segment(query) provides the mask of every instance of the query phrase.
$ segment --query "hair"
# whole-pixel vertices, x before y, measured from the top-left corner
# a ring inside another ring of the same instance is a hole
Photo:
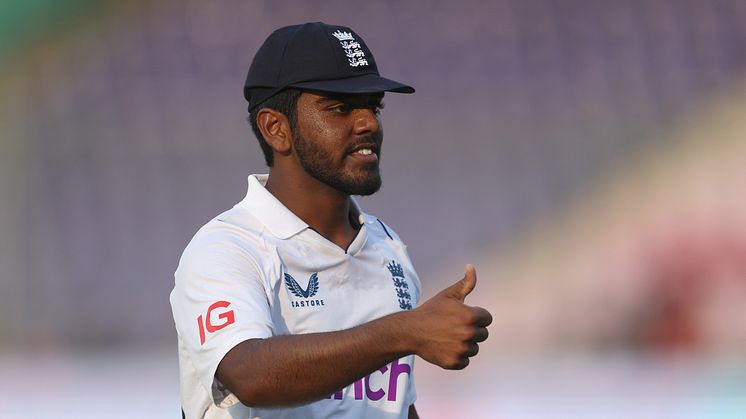
[[[290,125],[291,130],[295,133],[297,126],[297,101],[301,94],[300,89],[288,88],[281,91],[267,99],[260,104],[249,113],[249,122],[263,152],[267,166],[273,167],[273,150],[266,141],[258,126],[257,120],[257,116],[260,110],[267,108],[273,109],[280,112],[286,116]]]

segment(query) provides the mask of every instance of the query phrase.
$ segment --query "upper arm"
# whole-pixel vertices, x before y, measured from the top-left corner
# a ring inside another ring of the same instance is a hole
[[[208,236],[193,240],[185,251],[175,274],[175,286],[170,298],[175,322],[182,346],[186,348],[189,360],[196,370],[202,385],[212,397],[215,404],[226,406],[235,403],[236,399],[215,377],[218,366],[225,355],[238,344],[249,339],[270,337],[273,333],[271,310],[265,287],[265,274],[255,256],[242,247],[230,241],[220,240]]]

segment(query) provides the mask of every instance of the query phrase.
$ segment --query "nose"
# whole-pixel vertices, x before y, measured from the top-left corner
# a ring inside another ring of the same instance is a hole
[[[360,108],[355,110],[355,118],[354,125],[355,133],[359,135],[364,134],[369,134],[377,132],[380,130],[380,121],[374,110],[367,108]]]

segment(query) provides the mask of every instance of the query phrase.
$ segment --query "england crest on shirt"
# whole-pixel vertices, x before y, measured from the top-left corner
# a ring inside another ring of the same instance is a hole
[[[398,299],[399,307],[403,310],[412,310],[411,295],[409,291],[409,286],[406,280],[402,265],[393,260],[386,266],[391,274],[396,293]]]

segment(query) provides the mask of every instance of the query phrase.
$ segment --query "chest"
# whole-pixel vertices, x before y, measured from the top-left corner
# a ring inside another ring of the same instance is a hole
[[[302,244],[292,248],[278,249],[280,264],[280,274],[273,286],[275,298],[271,308],[276,334],[296,334],[342,330],[402,310],[413,309],[419,298],[418,280],[407,255],[396,242],[367,247],[354,254],[338,253],[325,254],[304,249]]]

